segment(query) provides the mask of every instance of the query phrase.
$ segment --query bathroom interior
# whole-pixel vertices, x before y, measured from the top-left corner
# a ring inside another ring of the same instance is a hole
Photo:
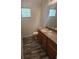
[[[21,51],[22,49],[21,54],[21,59],[57,59],[57,0],[21,0]]]

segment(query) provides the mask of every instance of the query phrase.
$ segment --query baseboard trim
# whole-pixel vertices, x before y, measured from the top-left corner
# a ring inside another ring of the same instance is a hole
[[[22,36],[22,38],[27,37],[34,36],[32,34],[30,35],[26,35]]]

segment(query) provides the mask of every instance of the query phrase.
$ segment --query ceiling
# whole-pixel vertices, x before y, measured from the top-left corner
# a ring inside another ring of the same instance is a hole
[[[33,5],[41,5],[41,0],[21,0],[21,2],[22,6]]]

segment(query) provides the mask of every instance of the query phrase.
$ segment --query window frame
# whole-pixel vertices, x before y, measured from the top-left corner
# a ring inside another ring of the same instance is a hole
[[[26,18],[28,18],[32,16],[32,13],[31,8],[25,8],[21,8],[21,17]],[[25,9],[30,10],[28,12],[26,11],[23,12],[23,9]],[[23,15],[24,12],[29,13],[27,14]],[[28,16],[27,17],[27,15],[28,15]]]
[[[56,9],[50,8],[49,11],[48,15],[49,17],[55,17],[56,16]],[[52,12],[54,12],[54,15],[52,15]],[[54,10],[52,11],[52,10]],[[55,12],[54,11],[55,11]]]

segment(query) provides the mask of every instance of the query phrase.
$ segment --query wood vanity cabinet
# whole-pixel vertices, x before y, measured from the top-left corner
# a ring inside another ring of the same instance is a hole
[[[57,44],[52,40],[48,37],[42,32],[39,30],[38,31],[38,35],[37,36],[38,40],[41,45],[45,50],[47,52],[51,59],[56,59],[57,53]],[[56,37],[52,38],[55,39],[55,38]]]
[[[42,34],[38,31],[39,32],[37,36],[38,41],[41,45],[42,43],[42,35],[41,37]]]

